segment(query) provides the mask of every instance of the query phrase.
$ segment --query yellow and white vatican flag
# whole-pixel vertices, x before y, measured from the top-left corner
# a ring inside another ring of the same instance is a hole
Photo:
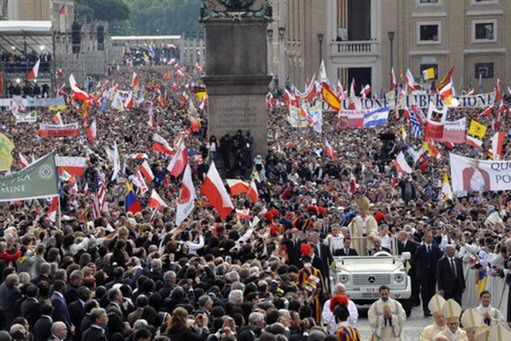
[[[445,201],[454,199],[453,198],[453,196],[450,183],[449,180],[448,174],[446,173],[445,172],[442,183],[442,187],[440,195],[440,200]]]

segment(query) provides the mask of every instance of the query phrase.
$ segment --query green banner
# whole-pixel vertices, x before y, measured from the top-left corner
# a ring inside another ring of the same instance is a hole
[[[20,171],[6,176],[0,177],[0,201],[25,200],[52,197],[58,195],[58,173],[55,164],[55,151],[41,158]]]

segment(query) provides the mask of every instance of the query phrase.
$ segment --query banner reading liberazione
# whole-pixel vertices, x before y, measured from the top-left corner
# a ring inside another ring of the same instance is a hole
[[[454,192],[469,192],[498,191],[511,190],[511,161],[503,161],[481,160],[473,159],[450,153],[450,163],[452,186]]]
[[[373,110],[388,107],[392,109],[400,107],[404,104],[410,109],[414,104],[421,108],[428,108],[431,101],[436,107],[443,107],[444,105],[439,94],[414,94],[405,96],[404,99],[394,98],[379,98],[375,99],[369,98],[356,98],[357,103],[355,104],[358,110]],[[495,105],[495,94],[493,91],[492,93],[488,93],[471,96],[453,96],[458,100],[460,108],[486,108]],[[351,99],[343,99],[341,102],[341,110],[349,110]]]
[[[28,200],[32,199],[53,197],[58,195],[58,175],[55,164],[55,153],[53,152],[41,158],[20,171],[6,176],[0,177],[0,202],[18,200]]]

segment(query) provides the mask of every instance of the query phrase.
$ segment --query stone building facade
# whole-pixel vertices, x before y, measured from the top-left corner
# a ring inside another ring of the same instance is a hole
[[[391,36],[392,40],[392,63],[397,77],[409,67],[417,79],[424,68],[436,67],[439,78],[455,65],[454,80],[456,88],[467,88],[470,84],[479,91],[479,78],[481,74],[483,91],[490,91],[497,79],[508,80],[511,76],[510,50],[511,46],[511,1],[503,0],[279,0],[286,7],[286,42],[285,49],[286,73],[292,82],[300,86],[318,70],[320,53],[325,62],[329,79],[333,81],[340,79],[346,88],[354,77],[359,85],[370,84],[377,93],[389,90],[391,61]],[[324,38],[321,44],[318,38],[320,34]]]

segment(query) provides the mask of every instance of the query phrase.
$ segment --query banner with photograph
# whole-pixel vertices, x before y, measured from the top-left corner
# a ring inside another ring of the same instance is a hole
[[[478,160],[461,156],[456,154],[450,153],[450,166],[453,192],[472,192],[495,191],[500,191],[511,190],[511,161]]]

